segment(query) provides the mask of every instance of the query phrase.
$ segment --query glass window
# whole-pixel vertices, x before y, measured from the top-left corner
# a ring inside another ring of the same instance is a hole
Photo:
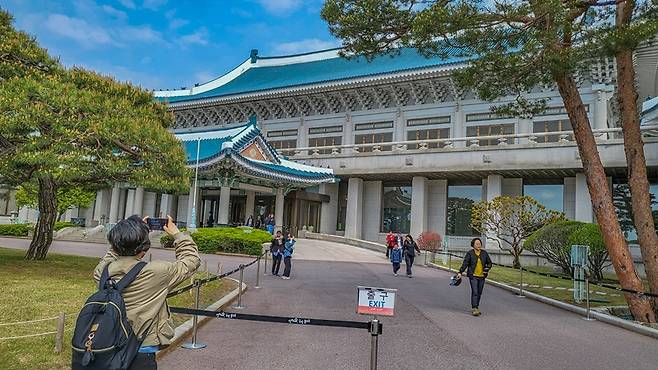
[[[452,121],[450,116],[444,116],[442,117],[435,117],[427,118],[411,119],[407,120],[407,126],[411,127],[416,126],[430,125],[441,124],[448,124]]]
[[[443,128],[439,129],[435,129],[413,130],[407,132],[407,140],[411,141],[416,140],[427,140],[445,138],[449,138],[450,130],[449,128]],[[445,143],[428,143],[428,148],[434,148],[441,147],[445,146]],[[418,149],[418,144],[410,144],[407,149]]]
[[[613,184],[613,202],[616,208],[617,213],[620,225],[625,237],[628,242],[636,244],[638,243],[636,230],[634,224],[630,188],[627,183],[617,182]],[[650,184],[650,197],[654,222],[654,227],[656,227],[656,231],[658,234],[658,183],[654,182]]]
[[[376,133],[355,135],[355,144],[381,143],[391,142],[393,136],[392,132],[388,132],[384,133]],[[370,147],[360,148],[359,149],[360,152],[372,152],[374,148]],[[390,151],[392,146],[387,145],[380,148],[381,151]]]
[[[296,148],[296,140],[278,140],[276,141],[268,141],[268,142],[271,146],[277,150],[277,152],[285,156],[290,156],[294,155],[294,150],[292,149]]]
[[[299,130],[295,129],[290,129],[290,130],[270,131],[267,133],[267,137],[277,137],[292,136],[296,136]]]
[[[326,127],[321,127],[309,128],[307,132],[311,135],[316,134],[322,134],[329,133],[342,132],[343,130],[343,126],[330,126]]]
[[[572,127],[568,118],[563,120],[543,121],[533,123],[533,133],[544,133],[564,131],[572,131]],[[547,135],[538,137],[534,140],[539,143],[558,142],[560,138],[560,135]],[[565,139],[570,140],[574,140],[573,135],[570,135]]]
[[[384,186],[383,191],[383,215],[382,219],[381,232],[387,232],[391,230],[394,232],[409,233],[410,229],[411,207],[412,188],[409,186]]]
[[[467,137],[482,137],[486,136],[509,135],[514,133],[514,124],[501,124],[499,125],[473,126],[467,127]],[[492,139],[480,139],[478,145],[481,146],[494,146],[499,144],[498,139],[494,138]],[[469,139],[468,146],[473,145]],[[512,142],[509,138],[507,142]]]
[[[472,122],[490,120],[509,118],[513,118],[512,117],[511,115],[499,115],[495,113],[489,112],[484,112],[482,113],[477,113],[467,114],[466,117],[466,121],[468,122]]]
[[[480,234],[470,226],[471,220],[472,209],[475,203],[481,201],[482,197],[482,189],[481,185],[449,185],[448,190],[447,215],[447,235],[458,236],[476,236]]]
[[[563,212],[563,184],[531,185],[524,185],[523,190],[524,195],[532,197],[548,209]]]
[[[386,129],[393,128],[393,121],[385,121],[385,122],[363,123],[355,124],[354,129],[356,131],[367,130],[382,129]]]
[[[342,139],[340,135],[335,137],[325,137],[309,138],[309,147],[337,146],[341,145]],[[326,149],[320,149],[317,153],[324,154],[332,154],[332,148],[328,148]]]
[[[345,231],[346,215],[347,205],[348,185],[348,181],[340,181],[338,188],[338,200],[337,223],[337,231]]]

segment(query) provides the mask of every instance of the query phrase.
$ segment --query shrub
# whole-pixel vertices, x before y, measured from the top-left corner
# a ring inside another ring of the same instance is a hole
[[[28,236],[28,232],[33,228],[33,224],[9,224],[5,225],[0,225],[0,235],[7,236],[14,236],[23,237]]]
[[[589,245],[589,255],[588,262],[590,273],[596,280],[603,280],[603,269],[611,264],[607,261],[608,257],[608,253],[599,224],[585,223],[570,235],[569,241],[569,245]]]
[[[271,240],[272,236],[268,233],[262,230],[242,227],[240,228],[224,227],[222,228],[199,228],[196,232],[191,234],[192,238],[198,246],[200,252],[209,253],[223,252],[226,253],[234,253],[254,255],[260,255],[262,251],[262,244]],[[161,237],[160,243],[163,247],[168,248],[173,247],[173,238],[166,234]]]
[[[524,248],[532,252],[541,257],[545,258],[550,262],[561,268],[564,274],[572,275],[573,271],[571,266],[570,249],[570,235],[585,224],[577,221],[562,221],[555,223],[549,224],[536,231],[524,241]]]
[[[78,227],[80,226],[76,224],[71,222],[56,222],[54,226],[54,231],[58,231],[64,228],[71,227]]]
[[[432,231],[425,231],[418,237],[417,242],[419,249],[427,251],[434,252],[438,251],[441,245],[442,240],[441,236],[437,233]]]

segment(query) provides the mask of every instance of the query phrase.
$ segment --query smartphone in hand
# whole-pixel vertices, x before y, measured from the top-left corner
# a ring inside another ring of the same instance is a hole
[[[150,230],[155,231],[164,231],[164,226],[167,225],[168,219],[166,218],[152,218],[150,217],[146,220]]]

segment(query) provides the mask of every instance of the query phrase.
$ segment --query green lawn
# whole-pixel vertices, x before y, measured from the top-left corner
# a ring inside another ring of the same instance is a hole
[[[70,369],[70,342],[75,316],[87,297],[97,289],[90,276],[99,259],[53,254],[49,254],[47,261],[36,261],[28,262],[22,259],[25,251],[0,248],[0,324],[26,320],[30,320],[57,316],[60,311],[67,314],[64,350],[59,354],[54,353],[55,343],[54,335],[24,339],[0,340],[0,369]],[[0,338],[52,331],[56,329],[56,319],[43,322],[21,325],[0,326]],[[224,296],[226,292],[236,288],[237,284],[231,280],[214,281],[202,289],[201,299],[204,307]],[[192,293],[184,293],[169,300],[170,306],[183,306],[192,307],[194,301]],[[190,318],[182,315],[174,315],[174,320],[177,325]]]
[[[585,307],[585,303],[577,304],[573,299],[573,291],[555,289],[556,287],[573,288],[573,281],[549,277],[534,274],[524,271],[523,276],[523,283],[531,286],[524,286],[524,290],[539,294],[568,303]],[[590,285],[590,297],[592,300],[599,299],[607,300],[609,302],[591,302],[591,307],[604,306],[619,306],[626,305],[625,299],[618,291],[593,285]],[[512,268],[497,266],[493,266],[489,274],[488,278],[494,281],[517,287],[520,281],[520,271]],[[533,267],[528,269],[533,271],[554,273],[551,268]],[[451,268],[456,269],[460,268],[462,261],[453,257]],[[444,266],[446,266],[440,258],[434,263]],[[596,292],[605,293],[605,296]],[[543,287],[553,287],[552,289]],[[531,287],[532,285],[540,287]]]

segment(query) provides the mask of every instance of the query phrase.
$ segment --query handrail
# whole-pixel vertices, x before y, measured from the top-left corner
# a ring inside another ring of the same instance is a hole
[[[315,152],[307,155],[326,155],[317,153],[320,151],[338,151],[344,149],[355,149],[380,148],[384,146],[390,146],[398,150],[409,150],[401,147],[412,145],[418,145],[419,149],[414,150],[430,149],[419,147],[422,145],[438,144],[443,143],[449,148],[456,142],[471,142],[474,146],[483,140],[499,140],[499,145],[519,145],[515,143],[507,143],[508,139],[529,139],[528,143],[522,143],[520,145],[537,144],[536,139],[547,137],[560,137],[558,143],[572,142],[567,137],[574,135],[574,131],[554,131],[548,132],[520,133],[499,135],[477,136],[450,138],[443,138],[419,140],[413,140],[357,144],[348,144],[324,146],[293,148],[284,149],[287,151],[296,153],[295,155],[303,155],[302,152]],[[622,128],[593,129],[594,137],[601,137],[607,134],[614,133],[622,133]],[[658,125],[652,125],[648,126],[641,126],[640,130],[643,132],[658,130]]]

